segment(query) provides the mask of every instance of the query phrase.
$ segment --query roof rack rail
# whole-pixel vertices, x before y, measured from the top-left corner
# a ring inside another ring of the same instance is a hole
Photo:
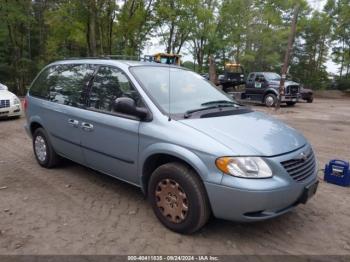
[[[108,59],[123,60],[127,60],[140,61],[140,57],[139,56],[123,55],[99,55],[101,56],[91,57],[65,57],[64,60],[72,60],[89,59]]]

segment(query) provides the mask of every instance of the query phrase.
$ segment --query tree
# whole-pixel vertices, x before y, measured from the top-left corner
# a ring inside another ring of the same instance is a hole
[[[305,17],[302,23],[302,29],[299,34],[294,52],[294,60],[290,71],[293,75],[298,77],[298,80],[314,88],[325,88],[328,81],[328,75],[326,71],[325,64],[327,57],[330,42],[331,30],[331,18],[326,13],[322,12],[314,11],[310,17]]]
[[[194,59],[190,67],[201,73],[210,71],[210,79],[215,80],[217,72],[221,72],[225,63],[229,60],[234,60],[244,66],[247,71],[275,71],[279,73],[286,47],[293,7],[298,2],[301,8],[298,25],[296,42],[293,51],[290,71],[294,77],[315,87],[325,86],[327,75],[325,64],[331,50],[333,61],[339,65],[339,77],[344,79],[349,78],[350,64],[350,0],[328,0],[323,11],[312,13],[305,0],[155,0],[22,0],[0,0],[0,80],[18,94],[24,94],[27,87],[40,69],[53,60],[72,57],[98,56],[108,54],[139,56],[146,43],[151,37],[158,36],[168,53],[183,53],[184,48],[188,48]]]
[[[196,61],[198,65],[198,72],[203,72],[203,65],[205,57],[208,53],[209,46],[210,40],[215,39],[216,27],[217,20],[213,13],[217,10],[218,3],[214,0],[199,0],[196,2],[196,6],[194,10],[192,22],[194,26],[189,37],[190,41],[192,44],[192,51]]]
[[[188,40],[190,32],[193,30],[192,17],[196,2],[196,0],[180,0],[176,1],[170,0],[158,0],[155,5],[155,17],[157,29],[156,28],[157,33],[156,34],[162,38],[161,42],[165,45],[167,53],[172,53],[179,54],[185,42]]]
[[[25,90],[25,85],[29,76],[31,63],[30,57],[31,49],[31,27],[33,20],[31,15],[32,9],[30,0],[21,1],[0,0],[0,22],[2,25],[2,32],[6,34],[7,39],[2,39],[4,46],[6,46],[5,54],[6,68],[5,70],[9,70],[11,73],[8,77],[8,81],[13,88],[15,92],[24,94]]]
[[[117,16],[117,23],[116,28],[114,33],[118,35],[116,44],[117,46],[117,53],[123,55],[136,56],[140,56],[142,47],[148,38],[148,36],[154,24],[153,15],[153,8],[154,0],[125,0],[125,1],[120,11]]]
[[[325,6],[325,10],[332,18],[332,30],[333,28],[332,40],[334,44],[332,49],[333,61],[338,64],[340,64],[339,73],[339,79],[343,78],[345,72],[345,78],[348,78],[349,74],[350,66],[350,0],[339,0],[336,2],[332,0],[329,0]]]

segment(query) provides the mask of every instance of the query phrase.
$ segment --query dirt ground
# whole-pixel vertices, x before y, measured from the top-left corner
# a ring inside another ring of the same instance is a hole
[[[319,190],[316,196],[305,205],[298,206],[294,211],[274,219],[258,223],[240,224],[216,219],[212,219],[206,227],[194,235],[185,236],[174,233],[164,228],[157,220],[139,189],[76,164],[67,161],[63,166],[50,170],[40,168],[33,156],[30,140],[23,129],[25,118],[17,120],[0,121],[0,254],[217,254],[333,254],[337,255],[350,254],[350,188],[344,188],[323,182],[321,172]],[[278,114],[261,106],[253,106],[256,110],[265,111],[276,116],[302,132],[309,140],[313,146],[321,169],[329,159],[337,158],[350,160],[350,99],[316,99],[313,104],[301,103],[293,107],[284,107]]]

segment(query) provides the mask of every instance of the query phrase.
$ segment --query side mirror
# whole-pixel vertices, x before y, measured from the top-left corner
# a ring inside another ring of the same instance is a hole
[[[124,114],[136,116],[140,118],[141,119],[143,119],[147,117],[148,113],[147,109],[143,108],[137,107],[135,102],[132,98],[126,97],[120,97],[115,100],[114,105],[113,107],[116,112],[119,112]]]

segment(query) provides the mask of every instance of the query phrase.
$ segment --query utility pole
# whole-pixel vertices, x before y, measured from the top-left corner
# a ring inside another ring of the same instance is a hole
[[[284,63],[281,72],[281,76],[279,88],[279,95],[275,108],[277,110],[280,108],[281,100],[285,93],[285,88],[284,88],[287,71],[289,63],[290,55],[293,45],[295,36],[297,20],[299,11],[299,4],[297,4],[294,9],[294,12],[291,26],[291,30],[288,39],[288,47],[286,51],[284,59]]]

